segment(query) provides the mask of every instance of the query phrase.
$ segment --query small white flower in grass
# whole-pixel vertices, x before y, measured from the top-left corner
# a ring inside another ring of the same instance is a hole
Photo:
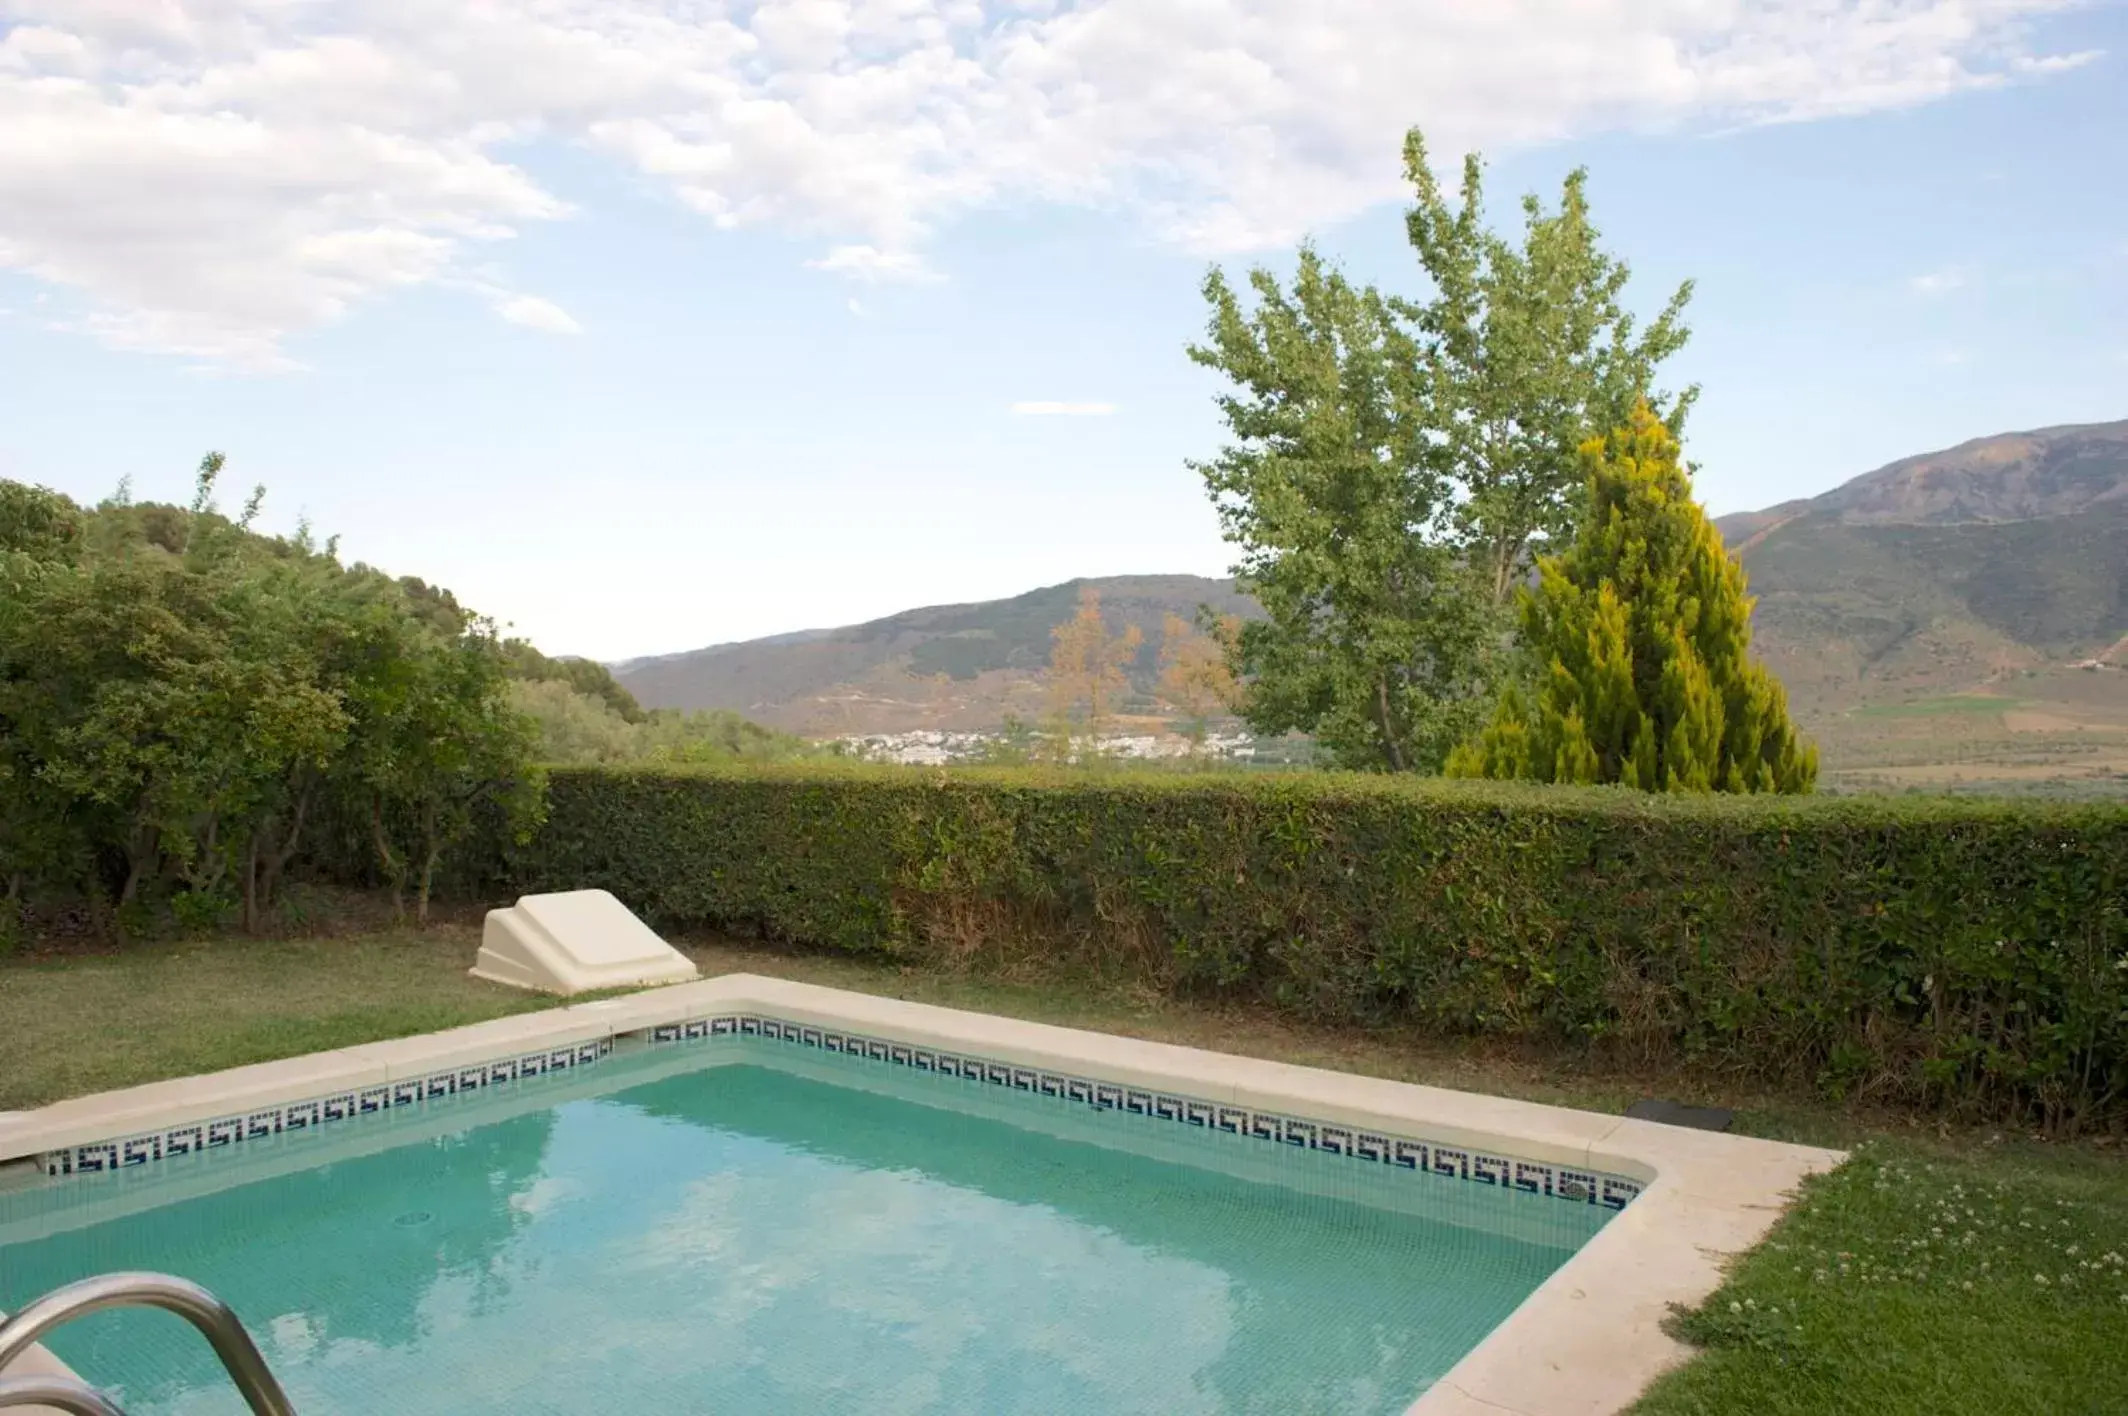
[[[1743,1312],[1742,1303],[1732,1300],[1729,1306],[1731,1313],[1739,1313]]]

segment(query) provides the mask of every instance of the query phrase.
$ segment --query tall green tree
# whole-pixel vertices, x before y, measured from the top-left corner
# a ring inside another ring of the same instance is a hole
[[[1693,495],[1676,438],[1644,401],[1607,438],[1591,440],[1579,451],[1591,505],[1572,549],[1541,561],[1538,586],[1520,591],[1523,642],[1534,663],[1533,684],[1506,690],[1490,725],[1449,757],[1450,775],[1623,785],[1651,791],[1805,792],[1815,784],[1816,754],[1790,721],[1781,684],[1749,654],[1751,606],[1744,573]]]
[[[69,499],[48,489],[0,480],[0,895],[4,895],[7,913],[0,917],[0,940],[8,934],[36,884],[56,878],[79,878],[87,874],[91,843],[76,802],[39,776],[39,763],[20,738],[25,722],[34,723],[46,706],[35,683],[37,663],[19,648],[33,631],[38,603],[51,577],[71,575],[80,558],[87,527],[85,515]]]
[[[457,630],[447,633],[430,608],[375,624],[376,651],[365,670],[345,686],[354,728],[348,748],[335,762],[335,786],[344,798],[363,802],[378,867],[400,908],[408,886],[413,887],[417,919],[427,918],[437,868],[450,844],[471,830],[483,809],[495,808],[520,836],[535,824],[544,806],[543,777],[533,764],[539,738],[537,724],[513,703],[507,653],[491,622],[460,612]]]
[[[282,592],[283,565],[243,554],[241,543],[206,530],[190,537],[182,555],[113,532],[100,553],[56,563],[14,593],[0,631],[0,721],[5,721],[6,752],[53,844],[81,836],[120,860],[113,902],[125,912],[158,877],[196,898],[220,897],[236,882],[258,821],[298,763],[322,764],[345,723],[308,647],[313,628]],[[202,495],[211,484],[214,469],[202,466]]]
[[[1189,349],[1191,359],[1224,375],[1233,387],[1218,397],[1231,439],[1214,460],[1193,464],[1215,502],[1226,538],[1240,549],[1236,573],[1267,614],[1240,629],[1236,670],[1250,681],[1242,711],[1259,732],[1310,731],[1341,766],[1432,770],[1468,726],[1483,685],[1490,623],[1451,535],[1455,510],[1441,460],[1428,449],[1429,421],[1418,352],[1377,292],[1353,285],[1304,247],[1290,294],[1264,269],[1250,272],[1255,307],[1249,311],[1216,269],[1204,281],[1211,314],[1207,341]]]
[[[1218,400],[1230,438],[1215,460],[1194,464],[1219,510],[1225,535],[1241,552],[1234,571],[1268,613],[1239,638],[1234,668],[1247,684],[1243,713],[1259,732],[1309,731],[1340,766],[1430,771],[1484,717],[1515,590],[1537,549],[1570,539],[1583,504],[1574,451],[1584,439],[1622,421],[1688,336],[1683,317],[1691,285],[1681,286],[1645,330],[1623,306],[1629,267],[1603,250],[1589,215],[1585,172],[1568,176],[1556,211],[1527,197],[1519,243],[1495,233],[1484,221],[1481,160],[1466,159],[1459,203],[1445,197],[1429,166],[1421,133],[1406,137],[1405,163],[1416,194],[1406,230],[1427,285],[1417,299],[1354,286],[1305,249],[1290,290],[1261,268],[1248,275],[1251,310],[1216,269],[1205,282],[1209,337],[1189,355],[1229,381]],[[1653,396],[1657,411],[1679,427],[1696,391]]]
[[[1694,287],[1683,281],[1644,330],[1623,303],[1631,267],[1603,249],[1589,213],[1586,168],[1575,168],[1564,181],[1557,209],[1548,211],[1534,193],[1522,199],[1523,229],[1519,246],[1485,224],[1481,157],[1465,156],[1458,204],[1449,202],[1431,168],[1422,134],[1413,128],[1404,141],[1405,174],[1417,197],[1406,218],[1407,237],[1432,290],[1425,300],[1392,299],[1390,306],[1412,329],[1433,419],[1429,432],[1457,488],[1456,529],[1496,604],[1505,604],[1528,567],[1533,546],[1562,544],[1573,535],[1582,497],[1576,451],[1584,440],[1621,425],[1644,396],[1679,436],[1698,387],[1671,396],[1653,392],[1660,365],[1683,347],[1690,336],[1683,316]]]

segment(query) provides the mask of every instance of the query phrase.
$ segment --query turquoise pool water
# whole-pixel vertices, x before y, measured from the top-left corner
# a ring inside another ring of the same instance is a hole
[[[531,1416],[535,1413],[1161,1413],[1399,1413],[1595,1231],[1606,1211],[1207,1132],[772,1042],[724,1039],[612,1058],[573,1077],[531,1079],[469,1099],[106,1175],[69,1177],[0,1196],[0,1308],[87,1274],[125,1268],[170,1271],[206,1284],[243,1315],[303,1416]],[[54,1335],[53,1349],[137,1416],[207,1416],[244,1409],[192,1331],[159,1312],[97,1314]]]

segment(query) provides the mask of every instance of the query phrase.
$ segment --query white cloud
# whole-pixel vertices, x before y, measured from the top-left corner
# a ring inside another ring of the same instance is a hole
[[[2019,56],[2013,64],[2017,72],[2042,74],[2063,72],[2083,67],[2103,57],[2103,50],[2086,50],[2067,54],[2038,56]]]
[[[805,262],[809,268],[840,274],[864,281],[885,282],[889,281],[918,282],[931,281],[939,278],[917,254],[906,251],[883,251],[866,244],[836,246],[826,256]]]
[[[1966,286],[1971,278],[1965,267],[1947,266],[1937,270],[1914,276],[1908,282],[1908,287],[1913,294],[1925,299],[1932,299],[1942,297]]]
[[[1100,402],[1022,401],[1011,404],[1010,411],[1016,415],[1047,416],[1106,416],[1116,412],[1116,404]]]
[[[572,335],[582,333],[584,328],[561,307],[542,297],[507,291],[490,292],[490,302],[496,314],[506,321],[543,332]]]
[[[1400,194],[1396,143],[1406,125],[1422,123],[1444,161],[1473,146],[1494,152],[1598,132],[1782,122],[1905,106],[2075,66],[2089,55],[2044,53],[2029,25],[2070,0],[1509,0],[1418,6],[1407,0],[718,0],[486,0],[474,6],[388,0],[0,0],[0,263],[82,294],[93,312],[81,325],[112,343],[268,367],[292,362],[283,342],[396,287],[450,279],[527,224],[566,217],[570,208],[520,165],[539,142],[576,145],[645,174],[718,226],[766,226],[827,245],[817,268],[866,280],[927,279],[926,239],[964,212],[999,203],[1046,200],[1132,212],[1158,236],[1207,256],[1275,246]]]

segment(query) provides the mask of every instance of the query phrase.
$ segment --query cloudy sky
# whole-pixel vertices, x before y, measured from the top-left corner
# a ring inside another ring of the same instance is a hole
[[[2112,0],[453,0],[0,0],[0,473],[96,499],[129,475],[139,496],[182,500],[201,452],[226,450],[235,482],[268,484],[268,523],[340,533],[345,554],[441,582],[551,650],[617,658],[1018,591],[1084,574],[1222,569],[1229,559],[1187,460],[1217,447],[1211,380],[1182,354],[1203,321],[1197,286],[1208,263],[1284,265],[1305,235],[1363,279],[1415,287],[1400,228],[1399,137],[1416,122],[1443,156],[1483,150],[1496,214],[1586,163],[1597,217],[1649,308],[1681,277],[1698,278],[1694,343],[1675,371],[1707,385],[1690,444],[1716,512],[1818,491],[1891,458],[1996,431],[2128,414],[2128,8]]]

